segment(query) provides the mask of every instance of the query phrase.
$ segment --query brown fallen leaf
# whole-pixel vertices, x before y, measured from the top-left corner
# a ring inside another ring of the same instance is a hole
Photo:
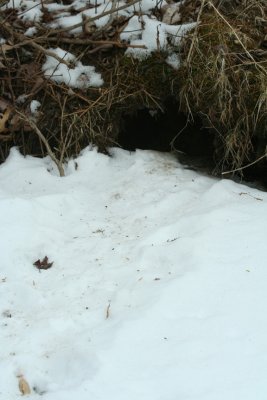
[[[0,111],[3,113],[7,108],[11,108],[11,103],[4,98],[2,97],[0,97]]]
[[[20,375],[19,377],[18,375],[19,380],[18,387],[19,385],[19,389],[22,395],[27,395],[31,393],[30,387],[28,383],[24,377],[22,376],[24,375]]]
[[[46,255],[43,259],[43,260],[38,259],[38,260],[33,263],[34,267],[35,265],[39,270],[42,269],[46,270],[52,267],[53,263],[54,262],[48,262],[48,258]]]
[[[4,55],[7,51],[9,51],[13,49],[13,46],[11,45],[6,44],[2,44],[1,47],[1,51]]]
[[[7,131],[6,124],[7,120],[8,121],[10,114],[11,110],[8,108],[7,108],[4,113],[0,113],[0,133],[5,132]]]

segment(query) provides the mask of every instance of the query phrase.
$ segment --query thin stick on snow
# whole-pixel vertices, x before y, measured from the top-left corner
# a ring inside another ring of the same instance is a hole
[[[111,307],[110,301],[109,303],[106,310],[106,319],[108,319],[110,315],[110,305]]]

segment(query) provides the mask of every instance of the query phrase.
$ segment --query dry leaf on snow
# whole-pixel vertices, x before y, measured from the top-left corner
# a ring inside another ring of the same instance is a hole
[[[43,259],[43,260],[38,259],[38,260],[33,263],[34,267],[35,265],[39,270],[42,269],[46,270],[52,267],[53,263],[54,262],[48,262],[48,258],[46,255]]]
[[[17,377],[19,378],[19,389],[22,395],[27,395],[31,393],[30,387],[28,383],[24,377],[22,376]]]

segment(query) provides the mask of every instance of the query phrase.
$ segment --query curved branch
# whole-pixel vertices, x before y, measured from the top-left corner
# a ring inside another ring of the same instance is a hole
[[[38,136],[46,148],[48,154],[52,160],[56,165],[58,169],[60,177],[61,177],[65,176],[64,167],[63,169],[62,163],[57,159],[50,146],[47,140],[40,130],[39,129],[33,120],[23,113],[17,110],[16,111],[16,112],[21,118],[22,119],[30,125],[30,126]]]

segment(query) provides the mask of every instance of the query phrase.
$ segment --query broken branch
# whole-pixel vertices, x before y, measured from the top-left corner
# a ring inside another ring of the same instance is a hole
[[[48,154],[57,167],[59,172],[60,177],[66,176],[65,175],[64,169],[61,162],[57,159],[45,137],[39,129],[33,120],[20,111],[16,110],[16,113],[25,121],[26,121],[38,136],[46,148]]]

